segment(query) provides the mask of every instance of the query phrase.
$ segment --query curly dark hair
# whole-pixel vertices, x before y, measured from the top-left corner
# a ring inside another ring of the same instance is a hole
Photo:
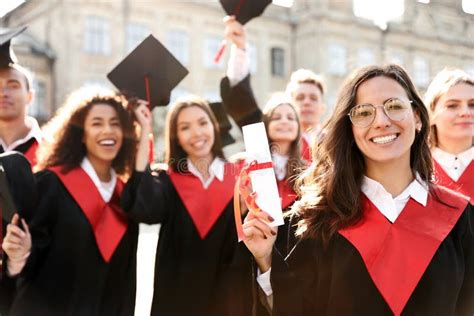
[[[429,129],[429,115],[412,81],[406,71],[398,65],[391,64],[384,66],[370,66],[358,69],[346,79],[339,94],[336,106],[331,117],[325,124],[324,128],[327,133],[320,144],[313,153],[313,164],[300,177],[297,182],[297,186],[301,199],[295,203],[291,215],[299,217],[297,234],[303,238],[320,239],[326,245],[335,233],[340,229],[355,225],[362,217],[362,210],[360,189],[365,171],[364,157],[355,142],[350,120],[347,114],[355,104],[357,91],[361,84],[374,77],[385,77],[393,79],[401,85],[412,102],[412,109],[419,115],[422,125],[421,129],[416,135],[410,151],[410,164],[413,174],[418,173],[421,179],[428,184],[430,192],[436,197],[431,181],[433,172],[432,160],[428,143]]]
[[[135,132],[133,122],[129,113],[126,109],[127,101],[124,97],[111,91],[94,88],[82,88],[71,94],[64,105],[58,110],[53,118],[45,125],[43,129],[47,137],[51,137],[51,140],[46,139],[40,146],[37,154],[38,162],[36,169],[39,170],[55,166],[61,166],[63,172],[67,172],[80,165],[87,152],[85,144],[83,143],[84,127],[85,120],[92,107],[97,104],[107,104],[114,108],[120,120],[124,138],[121,148],[112,163],[112,167],[120,177],[128,177],[133,169],[136,151],[137,138]]]

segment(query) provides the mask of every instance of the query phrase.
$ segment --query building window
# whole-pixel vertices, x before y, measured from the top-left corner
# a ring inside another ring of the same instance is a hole
[[[330,44],[328,47],[328,59],[327,63],[328,67],[328,73],[335,75],[344,75],[346,72],[346,53],[347,55],[346,49],[343,45],[339,44]]]
[[[134,23],[129,23],[126,28],[126,52],[130,52],[137,47],[136,46],[140,43],[151,33],[148,27],[145,25]]]
[[[188,34],[184,31],[178,30],[169,30],[166,35],[166,46],[175,57],[184,65],[189,64],[189,38]]]
[[[203,59],[203,63],[207,69],[224,69],[224,60],[223,55],[221,58],[218,64],[214,63],[214,58],[216,54],[220,48],[221,47],[222,39],[221,37],[211,36],[207,36],[204,41],[204,45],[203,50],[204,48]]]
[[[462,0],[462,8],[464,12],[470,14],[474,14],[474,1],[472,0]]]
[[[106,55],[110,54],[111,49],[110,44],[110,26],[108,22],[103,18],[95,16],[89,16],[86,18],[85,31],[85,43],[84,48],[85,52],[92,54],[102,55]]]
[[[285,76],[285,58],[284,49],[277,47],[273,47],[271,50],[271,65],[272,75],[274,76],[281,77]]]
[[[464,67],[464,71],[469,75],[473,77],[474,77],[474,65],[467,65]]]
[[[46,87],[44,83],[39,81],[34,81],[33,86],[33,88],[35,92],[34,96],[33,101],[29,108],[29,115],[33,116],[37,118],[44,116],[45,116],[45,112],[44,109],[46,102]]]
[[[366,65],[371,65],[375,64],[375,57],[373,51],[367,48],[359,48],[357,52],[357,61],[356,63],[357,67],[368,66]]]
[[[247,49],[249,50],[250,66],[250,72],[251,74],[255,74],[257,71],[258,59],[257,48],[255,44],[251,43],[249,43]]]
[[[415,57],[413,67],[414,65],[414,80],[416,84],[420,86],[425,87],[428,85],[429,81],[430,74],[429,73],[429,66],[428,62],[425,58],[419,57]]]

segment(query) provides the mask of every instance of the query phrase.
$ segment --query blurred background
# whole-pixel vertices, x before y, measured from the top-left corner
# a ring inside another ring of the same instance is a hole
[[[376,63],[395,62],[406,68],[422,93],[437,72],[448,66],[460,68],[474,76],[474,0],[293,0],[291,7],[271,5],[260,18],[251,21],[246,26],[251,62],[252,84],[259,103],[263,105],[272,92],[284,89],[292,71],[299,68],[308,68],[322,75],[328,88],[325,98],[329,113],[335,102],[338,89],[344,78],[356,67]],[[111,86],[105,75],[140,42],[151,33],[158,38],[191,72],[173,92],[172,99],[190,93],[201,95],[211,101],[220,101],[219,82],[225,74],[229,49],[218,64],[213,64],[213,58],[223,37],[224,27],[222,20],[225,14],[217,0],[151,0],[143,1],[121,0],[0,0],[1,27],[29,26],[26,32],[14,40],[12,44],[20,63],[34,72],[36,97],[29,110],[41,123],[47,121],[69,93],[83,85]],[[158,108],[154,110],[157,153],[157,159],[161,158],[162,149],[163,119],[167,108]],[[235,128],[231,134],[240,141],[241,135]],[[232,146],[231,152],[241,148],[241,141]]]

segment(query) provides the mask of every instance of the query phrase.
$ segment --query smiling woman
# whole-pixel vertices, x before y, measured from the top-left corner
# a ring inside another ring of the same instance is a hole
[[[138,226],[124,218],[119,202],[123,186],[132,166],[135,154],[136,138],[131,118],[125,108],[127,102],[124,98],[109,91],[98,91],[94,89],[82,89],[73,94],[44,129],[52,136],[51,141],[43,143],[39,148],[36,178],[38,184],[39,202],[30,224],[33,243],[30,256],[22,273],[25,281],[12,306],[11,315],[44,315],[73,313],[83,315],[133,315],[135,299],[135,267]]]

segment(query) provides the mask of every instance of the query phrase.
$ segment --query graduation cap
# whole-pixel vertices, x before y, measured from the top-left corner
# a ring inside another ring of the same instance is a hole
[[[261,15],[264,11],[268,5],[272,3],[272,0],[219,0],[227,15],[231,15],[235,16],[237,21],[243,25],[244,25],[252,19],[257,17]],[[226,45],[225,39],[221,44],[214,58],[214,62],[218,63],[224,52]]]
[[[27,26],[24,26],[12,29],[8,29],[4,32],[0,34],[0,67],[7,67],[9,64],[17,62],[17,59],[11,47],[11,40],[26,30]]]
[[[144,40],[127,56],[107,75],[108,79],[124,94],[128,97],[136,97],[148,101],[152,110],[156,106],[166,106],[170,101],[171,92],[189,72],[153,35],[150,35]]]
[[[171,92],[182,80],[190,72],[152,35],[150,35],[144,40],[127,56],[107,75],[108,79],[127,97],[136,97],[147,101],[151,110],[156,106],[166,106],[170,101]],[[151,164],[154,159],[154,146],[153,133],[149,134],[149,160]]]
[[[229,131],[231,130],[232,126],[228,118],[225,108],[221,102],[213,102],[209,104],[218,122],[220,131],[220,135],[223,147],[235,143],[235,139],[230,135]]]

